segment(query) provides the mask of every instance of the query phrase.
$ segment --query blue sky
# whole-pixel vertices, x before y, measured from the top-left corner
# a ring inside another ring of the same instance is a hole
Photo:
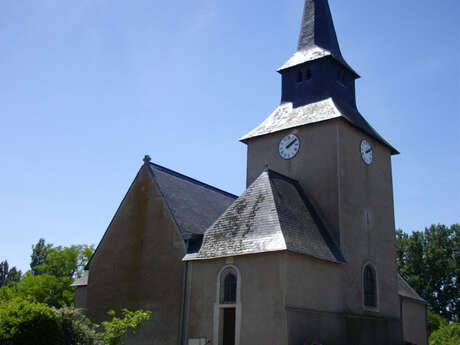
[[[32,244],[42,237],[54,244],[97,244],[141,164],[147,152],[155,162],[233,193],[240,194],[245,188],[246,146],[237,140],[267,117],[280,102],[280,77],[275,71],[295,50],[304,0],[240,0],[150,1],[89,0],[69,1],[57,0],[23,1],[5,0],[0,2],[0,232],[0,257],[24,270],[28,268]],[[363,77],[357,81],[357,102],[362,115],[402,154],[393,158],[393,166],[396,224],[408,232],[435,223],[451,224],[460,221],[460,40],[459,36],[460,4],[458,0],[428,0],[348,1],[330,0],[342,53],[351,65]]]

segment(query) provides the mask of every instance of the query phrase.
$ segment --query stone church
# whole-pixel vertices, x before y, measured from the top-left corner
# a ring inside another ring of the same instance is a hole
[[[391,157],[399,152],[379,134],[358,111],[355,99],[355,81],[359,76],[342,56],[327,0],[306,0],[297,51],[278,71],[282,80],[280,106],[257,127],[240,139],[247,147],[247,190],[239,197],[153,163],[148,155],[114,216],[87,267],[87,274],[76,282],[76,306],[84,309],[93,321],[104,320],[109,309],[146,309],[152,311],[151,318],[135,335],[128,339],[128,344],[174,345],[301,345],[318,341],[325,345],[401,345],[405,340],[421,345],[427,345],[426,312],[427,304],[398,273],[395,258],[395,235]]]

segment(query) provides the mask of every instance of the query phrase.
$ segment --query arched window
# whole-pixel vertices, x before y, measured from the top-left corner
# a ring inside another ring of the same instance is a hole
[[[220,304],[236,304],[237,298],[237,274],[233,268],[229,267],[224,270],[221,275],[220,298]]]
[[[377,307],[377,287],[376,276],[374,268],[370,265],[366,265],[363,272],[363,277],[364,299],[364,305],[367,307],[373,307],[373,308]]]

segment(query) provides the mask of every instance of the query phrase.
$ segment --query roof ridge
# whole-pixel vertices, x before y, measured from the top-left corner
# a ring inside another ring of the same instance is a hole
[[[190,177],[160,165],[152,162],[149,162],[149,164],[164,172],[192,183],[199,185],[208,189],[225,195],[236,199],[239,197],[235,195],[218,188],[211,185]]]

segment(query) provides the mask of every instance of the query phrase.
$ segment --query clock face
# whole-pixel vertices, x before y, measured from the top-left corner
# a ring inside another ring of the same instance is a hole
[[[296,155],[298,151],[300,146],[300,142],[299,138],[295,135],[293,134],[289,134],[284,137],[280,142],[279,147],[279,153],[281,157],[287,160],[292,158]]]
[[[362,140],[360,146],[361,157],[366,164],[369,165],[372,163],[373,159],[373,150],[371,144],[366,140]]]

